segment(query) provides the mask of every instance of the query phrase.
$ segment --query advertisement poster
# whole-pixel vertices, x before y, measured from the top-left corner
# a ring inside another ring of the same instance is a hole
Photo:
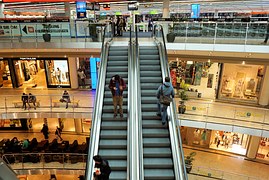
[[[5,36],[9,37],[16,36],[20,36],[21,32],[20,34],[20,28],[19,24],[3,23],[1,23],[0,26],[0,36]]]

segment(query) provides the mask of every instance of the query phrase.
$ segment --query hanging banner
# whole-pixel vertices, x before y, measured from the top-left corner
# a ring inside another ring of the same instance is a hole
[[[6,36],[11,37],[15,36],[30,37],[41,36],[47,31],[52,35],[50,36],[66,37],[70,37],[70,27],[69,22],[52,22],[48,23],[12,23],[14,24],[8,23],[0,23],[0,36]]]

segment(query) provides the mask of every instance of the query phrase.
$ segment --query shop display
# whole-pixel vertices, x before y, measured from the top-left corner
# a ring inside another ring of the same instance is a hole
[[[224,64],[223,73],[221,84],[220,93],[220,97],[225,97],[239,99],[244,99],[253,100],[257,101],[263,75],[263,66],[261,66],[253,65],[254,66],[246,65]]]
[[[246,135],[237,133],[221,131],[213,131],[212,136],[210,142],[210,148],[215,149],[231,152],[240,154],[245,155],[246,153],[247,143],[249,138],[248,137],[250,136]]]
[[[48,84],[49,87],[54,86],[70,86],[69,73],[68,65],[67,60],[46,60],[45,63],[46,65]]]
[[[256,155],[257,160],[258,159],[260,159],[264,160],[269,161],[269,138],[266,137],[262,137],[260,141],[260,143],[258,151]]]

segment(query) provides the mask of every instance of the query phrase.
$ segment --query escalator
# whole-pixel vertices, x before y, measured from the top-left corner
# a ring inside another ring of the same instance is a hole
[[[141,103],[142,121],[143,154],[144,174],[144,180],[153,179],[163,179],[161,180],[170,179],[176,179],[174,171],[173,157],[171,147],[170,137],[169,130],[167,126],[163,126],[161,122],[161,118],[156,115],[158,111],[156,93],[158,88],[162,83],[162,75],[160,55],[158,47],[155,45],[150,46],[139,46],[140,70]]]
[[[98,154],[107,159],[110,165],[112,171],[110,177],[111,180],[115,179],[116,180],[127,180],[127,90],[128,86],[123,94],[123,109],[124,117],[120,119],[119,112],[117,117],[113,119],[113,103],[111,91],[108,87],[111,77],[117,74],[121,76],[125,81],[127,87],[128,71],[128,46],[109,46],[108,57],[106,72],[104,97],[101,120],[100,139],[99,143]]]

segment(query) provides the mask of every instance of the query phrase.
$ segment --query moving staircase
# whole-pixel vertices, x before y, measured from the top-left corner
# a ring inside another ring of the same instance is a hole
[[[113,119],[113,104],[112,95],[110,89],[108,88],[111,77],[117,74],[121,76],[125,81],[127,86],[128,72],[128,46],[124,47],[120,46],[109,46],[108,57],[106,72],[105,85],[103,107],[101,121],[100,139],[99,143],[98,154],[107,159],[110,165],[112,171],[110,177],[111,180],[127,180],[127,87],[125,90],[123,94],[123,109],[124,117],[120,118],[119,112],[117,117]]]
[[[145,180],[155,179],[153,180],[162,179],[160,180],[176,179],[174,173],[174,167],[171,147],[169,131],[167,126],[163,126],[161,122],[161,118],[155,115],[158,111],[156,93],[158,88],[162,83],[162,75],[160,59],[159,51],[157,46],[139,46],[140,70],[140,76],[141,98],[142,124],[143,150],[144,177]]]

